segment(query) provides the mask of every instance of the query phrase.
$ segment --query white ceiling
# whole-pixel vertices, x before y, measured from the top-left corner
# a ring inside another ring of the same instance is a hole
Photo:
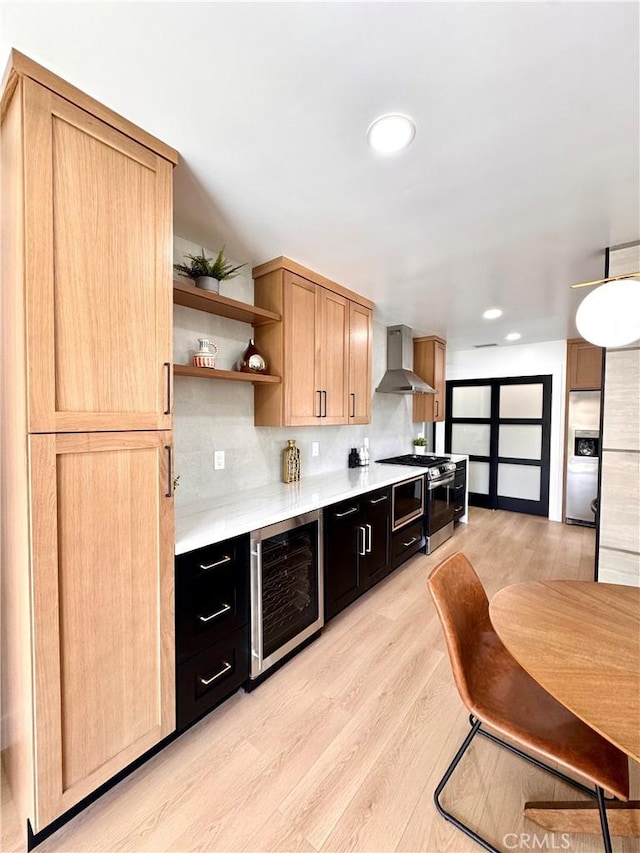
[[[2,61],[12,45],[178,149],[183,159],[175,174],[175,233],[214,248],[224,242],[229,256],[253,265],[283,254],[374,299],[384,322],[404,322],[420,333],[443,334],[452,349],[503,341],[507,332],[520,331],[523,343],[575,336],[573,318],[580,296],[568,288],[569,283],[603,276],[603,248],[639,238],[639,7],[637,3],[89,3],[3,3]],[[367,148],[365,132],[377,115],[399,111],[413,116],[418,128],[414,143],[405,153],[384,159]],[[505,310],[502,320],[483,321],[481,311],[495,305]]]

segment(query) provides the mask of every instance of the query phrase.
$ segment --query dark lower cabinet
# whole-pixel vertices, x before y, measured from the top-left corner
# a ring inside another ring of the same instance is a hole
[[[464,459],[456,463],[455,479],[453,484],[449,487],[450,493],[450,502],[452,502],[454,507],[454,522],[458,521],[464,513],[465,508],[466,475],[467,463]]]
[[[425,546],[424,523],[424,519],[420,518],[405,527],[393,533],[392,544],[392,569],[396,568]]]
[[[176,640],[176,724],[179,731],[216,706],[247,681],[249,673],[249,536],[245,535],[177,556],[175,564]]]
[[[324,508],[324,581],[325,621],[329,620],[385,576],[391,570],[390,535],[390,488],[385,488]]]

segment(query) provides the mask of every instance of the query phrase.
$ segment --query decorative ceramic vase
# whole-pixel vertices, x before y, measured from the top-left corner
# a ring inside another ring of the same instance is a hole
[[[282,477],[284,483],[290,483],[300,480],[301,467],[300,462],[300,450],[296,447],[295,440],[288,440],[288,445],[283,451],[283,472]]]
[[[212,341],[208,339],[198,339],[199,348],[193,357],[193,366],[204,368],[215,368],[216,358],[218,351],[217,345]]]
[[[240,371],[254,373],[266,373],[267,367],[265,359],[259,352],[254,343],[254,339],[250,339],[249,345],[243,354],[240,363]]]
[[[195,286],[201,289],[218,294],[219,292],[219,280],[209,276],[201,276],[195,279]]]

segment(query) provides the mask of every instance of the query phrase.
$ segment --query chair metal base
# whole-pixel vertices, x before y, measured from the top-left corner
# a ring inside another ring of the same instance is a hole
[[[606,813],[605,801],[603,789],[597,786],[594,791],[562,773],[493,734],[481,728],[481,721],[470,715],[471,729],[445,772],[434,793],[434,803],[439,814],[458,829],[490,853],[501,853],[501,851],[445,809],[441,804],[439,798],[454,771],[476,734],[480,734],[510,752],[524,759],[591,797],[597,799],[605,853],[612,853],[612,847]]]

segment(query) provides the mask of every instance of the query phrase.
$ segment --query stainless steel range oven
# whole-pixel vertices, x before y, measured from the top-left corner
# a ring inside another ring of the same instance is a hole
[[[378,462],[423,468],[427,469],[425,477],[426,489],[424,504],[426,550],[428,554],[453,535],[454,519],[454,503],[452,499],[450,486],[455,480],[456,464],[446,457],[441,457],[412,454],[378,460]],[[394,508],[393,518],[394,530],[406,522],[408,517],[396,524],[396,513]]]
[[[425,526],[426,544],[426,553],[429,554],[453,535],[455,505],[452,494],[451,486],[455,480],[456,464],[448,461],[444,463],[430,467],[427,476],[427,509]]]
[[[250,540],[251,548],[251,637],[250,680],[260,679],[272,667],[323,628],[324,618],[322,556],[322,512],[316,510],[252,532]]]

